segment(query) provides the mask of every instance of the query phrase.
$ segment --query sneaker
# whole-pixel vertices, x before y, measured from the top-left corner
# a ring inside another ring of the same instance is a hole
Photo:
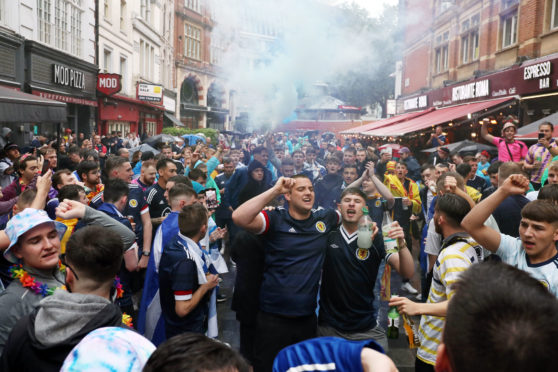
[[[221,293],[220,292],[217,296],[216,302],[217,301],[219,303],[225,302],[227,300],[227,296]]]
[[[418,291],[409,283],[411,282],[405,282],[401,287],[401,288],[409,293],[414,295],[418,294]]]
[[[416,300],[421,301],[422,301],[422,294],[419,293],[416,297]]]

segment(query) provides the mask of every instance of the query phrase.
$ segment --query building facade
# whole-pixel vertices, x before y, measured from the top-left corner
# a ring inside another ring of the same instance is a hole
[[[49,99],[65,102],[67,109],[67,119],[61,126],[76,132],[90,133],[94,127],[97,103],[96,96],[96,87],[97,68],[95,58],[95,0],[0,0],[0,67],[0,84]],[[32,136],[40,133],[49,136],[54,135],[59,128],[57,124],[36,122],[18,126],[18,137],[27,142]]]
[[[144,136],[160,133],[163,127],[165,114],[172,115],[176,112],[176,93],[173,81],[173,16],[174,0],[101,0],[99,12],[99,67],[102,72],[120,74],[122,87],[120,93],[107,97],[99,97],[99,132],[105,134],[115,131],[120,131],[124,134],[131,132]]]
[[[556,111],[556,97],[553,93],[558,91],[558,4],[558,0],[401,0],[400,5],[405,27],[402,72],[402,96],[398,102],[398,111],[402,112],[433,107],[439,107],[516,95],[520,101],[518,115],[523,123],[531,122]]]
[[[215,25],[210,2],[198,0],[175,0],[175,6],[174,49],[176,72],[175,71],[178,105],[177,116],[188,128],[201,128],[228,129],[229,117],[229,97],[225,82],[221,76],[219,66],[223,49],[220,37],[211,34]]]

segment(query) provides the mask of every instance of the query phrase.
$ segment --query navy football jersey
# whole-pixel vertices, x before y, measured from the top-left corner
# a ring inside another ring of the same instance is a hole
[[[278,208],[272,211],[261,211],[260,216],[264,222],[264,226],[260,234],[264,235],[265,261],[263,281],[260,292],[260,309],[265,312],[287,316],[307,316],[314,313],[317,305],[316,301],[321,270],[324,259],[328,233],[337,227],[340,220],[339,213],[332,209],[312,210],[311,216],[304,220],[296,220],[292,218],[286,209]]]
[[[319,324],[329,325],[341,331],[349,332],[368,331],[376,326],[375,312],[373,307],[374,299],[374,288],[380,263],[384,258],[388,259],[383,248],[381,233],[376,234],[371,249],[360,249],[357,245],[357,231],[350,235],[342,225],[338,230],[329,234],[327,244],[327,250],[323,269],[320,296]]]

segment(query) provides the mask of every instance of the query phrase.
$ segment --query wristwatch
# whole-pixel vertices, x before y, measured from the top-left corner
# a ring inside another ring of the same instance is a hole
[[[146,257],[150,256],[150,251],[142,251],[142,256],[148,256]]]

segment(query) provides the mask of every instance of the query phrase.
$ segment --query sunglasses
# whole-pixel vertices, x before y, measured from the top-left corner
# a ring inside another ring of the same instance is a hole
[[[67,263],[66,259],[66,255],[65,253],[59,255],[60,262],[70,270],[71,270],[76,279],[79,280],[79,278],[77,274],[73,268]]]

